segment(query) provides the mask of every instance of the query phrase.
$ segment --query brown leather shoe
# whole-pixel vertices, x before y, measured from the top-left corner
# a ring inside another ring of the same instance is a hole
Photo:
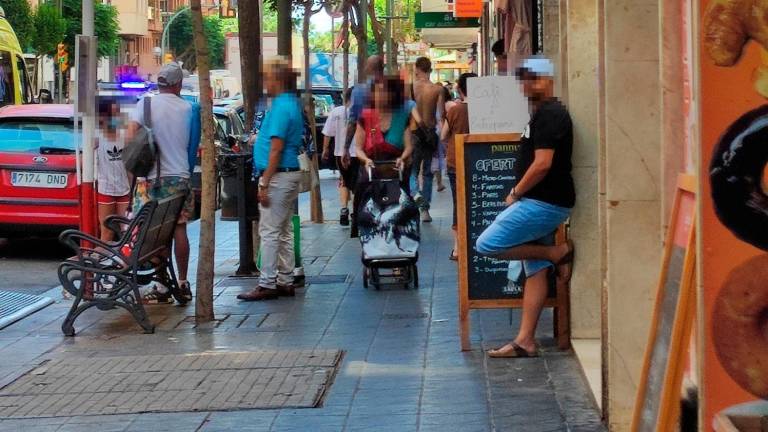
[[[293,285],[277,285],[277,291],[279,296],[286,297],[294,297],[295,295],[295,286]]]
[[[268,289],[260,287],[249,292],[237,295],[237,299],[245,301],[261,301],[268,300],[277,299],[279,295],[277,289]]]

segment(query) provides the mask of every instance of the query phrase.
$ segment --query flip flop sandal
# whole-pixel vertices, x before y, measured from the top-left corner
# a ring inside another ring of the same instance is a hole
[[[539,357],[538,349],[533,352],[529,352],[515,343],[511,343],[512,349],[513,350],[503,351],[500,350],[504,347],[488,351],[487,354],[490,358],[532,358]]]

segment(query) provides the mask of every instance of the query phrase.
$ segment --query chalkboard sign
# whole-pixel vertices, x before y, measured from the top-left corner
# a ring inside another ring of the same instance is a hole
[[[456,148],[457,164],[457,210],[459,249],[460,316],[462,349],[469,350],[469,308],[522,308],[523,281],[508,278],[509,261],[493,259],[477,253],[475,247],[476,241],[483,232],[507,206],[505,202],[506,196],[519,180],[515,176],[515,169],[519,159],[520,135],[508,133],[500,134],[474,134],[457,136]],[[555,308],[557,313],[555,332],[560,346],[565,349],[569,346],[567,285],[559,288],[551,276],[550,293],[544,306]],[[550,239],[544,239],[552,244],[556,241],[554,232]],[[564,230],[560,230],[560,240],[564,241]]]
[[[680,176],[667,238],[663,264],[651,326],[649,341],[646,349],[644,366],[635,406],[632,431],[637,432],[649,432],[673,430],[677,424],[679,415],[680,394],[686,353],[695,311],[694,295],[695,243],[694,223],[695,207],[695,179],[689,176]]]
[[[513,172],[518,160],[519,142],[484,145],[466,146],[464,156],[464,189],[464,198],[468,206],[464,216],[467,229],[467,243],[463,251],[469,262],[469,282],[468,291],[470,300],[483,299],[522,298],[522,289],[514,282],[508,283],[508,261],[483,256],[476,252],[474,245],[484,230],[492,224],[497,215],[506,208],[505,199],[510,190],[518,182]]]

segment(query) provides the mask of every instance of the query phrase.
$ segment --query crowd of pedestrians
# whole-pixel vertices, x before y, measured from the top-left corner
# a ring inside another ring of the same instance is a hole
[[[469,133],[468,81],[477,75],[464,72],[454,84],[431,82],[432,63],[424,56],[415,61],[412,79],[408,82],[400,75],[386,75],[382,56],[367,58],[363,80],[343,94],[343,104],[332,110],[323,128],[322,160],[334,159],[339,173],[339,224],[351,225],[350,236],[359,236],[360,191],[365,190],[384,168],[398,172],[402,189],[415,201],[421,222],[431,223],[430,207],[433,188],[442,193],[446,177],[453,203],[452,220],[454,243],[449,259],[458,261],[457,211],[456,136]],[[571,243],[555,246],[540,241],[567,219],[575,203],[575,188],[571,177],[572,125],[567,109],[554,97],[554,66],[544,58],[529,58],[515,72],[531,107],[531,120],[521,139],[521,158],[514,171],[519,181],[506,197],[508,206],[480,236],[475,246],[480,253],[499,259],[518,261],[525,278],[523,320],[515,340],[488,354],[493,357],[522,357],[536,355],[535,329],[548,289],[547,269],[554,269],[560,278],[569,279],[575,250]],[[182,193],[188,197],[175,229],[173,250],[179,275],[179,292],[171,293],[168,288],[156,283],[142,291],[142,303],[151,304],[191,301],[192,294],[188,280],[189,248],[186,225],[194,208],[189,182],[200,139],[200,107],[179,97],[184,73],[178,64],[170,63],[162,67],[157,77],[159,93],[141,99],[125,124],[116,103],[99,103],[99,132],[97,141],[99,218],[102,225],[102,240],[111,241],[111,234],[103,225],[109,215],[135,212],[148,201]],[[254,174],[258,184],[260,251],[259,283],[250,291],[237,296],[242,301],[265,301],[295,295],[295,260],[293,220],[297,195],[306,188],[307,155],[314,151],[306,110],[296,92],[297,75],[287,60],[278,57],[264,63],[264,82],[267,97],[258,108],[254,123],[252,142]],[[124,146],[142,127],[149,127],[157,145],[157,163],[146,177],[132,178],[121,163]],[[502,42],[494,45],[499,74],[507,74],[507,64]]]

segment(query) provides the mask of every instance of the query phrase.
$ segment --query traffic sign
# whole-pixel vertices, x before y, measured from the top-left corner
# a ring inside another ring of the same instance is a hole
[[[475,28],[480,26],[479,18],[455,18],[451,12],[417,12],[415,15],[415,27],[418,29],[441,28]]]

